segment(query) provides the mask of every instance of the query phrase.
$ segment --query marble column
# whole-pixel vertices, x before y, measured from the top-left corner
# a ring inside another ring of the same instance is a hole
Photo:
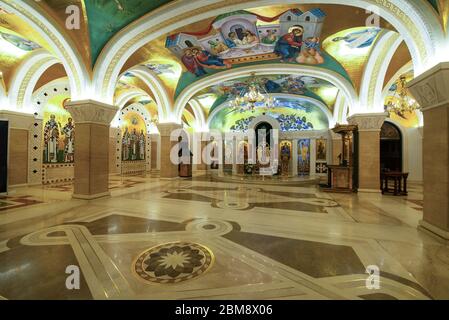
[[[423,169],[424,191],[424,210],[423,219],[420,223],[420,228],[430,232],[446,240],[449,240],[449,122],[449,62],[440,64],[424,73],[412,81],[409,85],[410,90],[423,109],[424,120],[423,135]]]
[[[173,131],[178,130],[183,128],[182,125],[175,123],[161,123],[157,125],[160,135],[160,175],[161,179],[174,179],[179,177],[179,168],[178,164],[174,164],[171,160],[170,155],[173,148],[179,143],[178,140],[171,141],[171,135]]]
[[[358,126],[359,143],[358,146],[358,172],[359,192],[380,193],[380,134],[381,128],[387,116],[387,113],[373,113],[369,114],[355,114],[348,119],[349,123]]]
[[[109,134],[110,124],[118,110],[116,107],[91,100],[73,101],[67,104],[67,109],[73,117],[76,126],[75,159],[75,169],[74,198],[85,199],[93,199],[103,197],[109,195]]]

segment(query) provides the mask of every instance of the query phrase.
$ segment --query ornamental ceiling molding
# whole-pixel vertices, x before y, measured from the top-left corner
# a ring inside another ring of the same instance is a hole
[[[359,100],[357,93],[350,82],[345,78],[336,72],[321,68],[303,65],[283,64],[266,64],[264,65],[257,65],[228,70],[202,78],[184,89],[180,94],[175,102],[174,117],[179,120],[182,116],[182,111],[192,97],[198,92],[205,88],[233,79],[247,77],[254,73],[257,76],[276,75],[280,74],[287,75],[297,75],[314,77],[328,81],[342,91],[346,98],[350,107],[351,108],[357,105]]]
[[[408,87],[414,97],[423,108],[424,112],[431,109],[439,107],[449,107],[449,61],[438,65],[411,81],[408,85]]]
[[[121,69],[132,54],[147,43],[157,38],[189,24],[222,14],[230,11],[272,5],[272,0],[255,0],[251,1],[233,0],[190,0],[187,5],[184,1],[175,1],[157,9],[132,23],[117,34],[104,48],[97,61],[94,71],[95,92],[99,94],[101,100],[109,102],[112,98],[110,87],[115,85]],[[391,23],[400,33],[404,38],[412,55],[416,70],[424,69],[427,61],[431,60],[438,47],[437,41],[444,39],[444,32],[437,16],[430,14],[431,8],[422,6],[417,3],[408,3],[398,0],[351,0],[344,4],[364,8],[374,5],[379,7],[381,16]],[[338,0],[310,0],[309,3],[326,4],[342,4]],[[292,1],[280,0],[276,4],[288,4]],[[407,10],[408,15],[401,9]]]
[[[39,79],[45,71],[53,65],[60,62],[52,55],[42,48],[31,53],[20,65],[13,76],[11,83],[12,83],[9,100],[10,106],[14,106],[18,110],[25,108],[31,107],[32,101],[32,96],[36,85]]]
[[[87,92],[86,87],[90,82],[90,76],[83,61],[79,52],[77,52],[74,45],[70,43],[69,36],[60,31],[56,24],[49,16],[45,16],[31,4],[24,1],[10,0],[1,0],[0,3],[6,10],[19,16],[27,22],[46,40],[62,63],[68,75],[73,94],[73,98],[83,97]]]
[[[166,88],[162,80],[153,72],[147,68],[143,66],[138,66],[127,70],[132,74],[142,80],[151,91],[153,93],[156,104],[158,108],[158,115],[161,120],[169,120],[169,116],[173,107],[173,103],[172,103]]]
[[[335,120],[333,115],[327,106],[322,102],[314,98],[302,95],[287,94],[283,94],[279,93],[280,94],[272,94],[273,97],[278,98],[284,98],[298,100],[304,100],[310,102],[319,108],[326,116],[329,124],[329,128],[331,128],[335,125],[337,121]],[[207,122],[207,127],[210,128],[211,123],[214,118],[218,115],[220,111],[229,107],[229,101],[227,101],[222,104],[213,110],[213,112],[209,116]]]
[[[391,61],[396,51],[403,40],[401,36],[397,33],[392,31],[385,31],[381,33],[372,50],[365,68],[361,83],[360,96],[360,105],[361,109],[357,112],[382,112],[384,108],[381,92],[387,71]]]

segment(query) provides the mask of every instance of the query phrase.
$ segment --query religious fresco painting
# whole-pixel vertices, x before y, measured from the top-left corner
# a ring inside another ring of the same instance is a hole
[[[230,69],[233,65],[256,61],[275,60],[286,62],[313,65],[319,65],[326,62],[321,50],[320,37],[326,15],[321,9],[317,8],[306,12],[296,9],[292,9],[274,17],[267,17],[251,13],[247,11],[237,11],[219,16],[202,32],[189,33],[188,31],[175,34],[168,36],[166,40],[166,47],[181,60],[188,71],[198,77],[202,76],[208,73],[206,69]]]
[[[146,127],[144,119],[136,112],[127,112],[121,119],[120,125],[122,132],[122,161],[138,161],[145,160],[146,154]]]
[[[65,105],[69,100],[69,94],[60,94],[52,96],[43,108],[43,162],[47,164],[68,163],[73,163],[75,160],[74,156],[75,144],[75,124],[69,112],[65,109]]]
[[[311,140],[309,139],[302,139],[298,141],[298,175],[301,176],[306,176],[310,174],[310,148]]]
[[[257,81],[261,83],[267,92],[272,94],[279,93],[297,95],[303,95],[324,102],[331,110],[335,102],[339,89],[328,81],[309,76],[279,75],[268,75],[266,76],[256,76]],[[247,77],[246,77],[223,82],[213,86],[208,87],[200,91],[194,98],[204,101],[203,106],[212,109],[220,104],[233,99],[239,95],[247,88],[247,81],[251,78]]]
[[[327,161],[327,140],[325,139],[317,139],[316,142],[316,160],[319,161]]]
[[[278,98],[277,107],[267,110],[260,108],[254,111],[236,111],[231,108],[226,107],[217,112],[210,121],[210,128],[220,130],[224,132],[246,132],[252,120],[259,116],[266,115],[278,120],[282,132],[297,131],[326,130],[329,126],[329,122],[327,117],[323,110],[314,103],[308,100],[303,99],[299,98]]]
[[[339,62],[350,76],[356,87],[360,86],[361,79],[363,75],[363,71],[373,46],[382,30],[382,29],[374,27],[357,27],[340,31],[330,36],[323,41],[323,50]]]

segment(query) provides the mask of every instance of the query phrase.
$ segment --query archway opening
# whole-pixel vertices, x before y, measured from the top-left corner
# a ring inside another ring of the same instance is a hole
[[[403,158],[402,141],[403,137],[398,127],[390,122],[385,122],[381,128],[380,143],[380,147],[381,169],[382,172],[402,172],[403,168]]]

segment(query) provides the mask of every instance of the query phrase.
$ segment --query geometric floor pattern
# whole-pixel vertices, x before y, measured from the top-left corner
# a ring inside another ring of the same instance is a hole
[[[449,259],[448,248],[416,228],[422,213],[411,200],[422,200],[420,190],[410,193],[409,198],[368,195],[324,194],[316,186],[270,186],[261,184],[249,185],[213,182],[202,179],[162,181],[156,178],[140,178],[139,183],[128,188],[113,190],[111,197],[91,201],[73,200],[68,196],[56,200],[51,197],[62,197],[62,191],[55,193],[48,190],[16,189],[16,194],[31,193],[36,200],[46,202],[34,207],[3,211],[0,221],[0,297],[7,299],[288,299],[440,299],[449,297]],[[80,290],[70,290],[66,287],[68,265],[80,268]],[[368,268],[378,266],[380,283],[378,288],[369,288]]]

